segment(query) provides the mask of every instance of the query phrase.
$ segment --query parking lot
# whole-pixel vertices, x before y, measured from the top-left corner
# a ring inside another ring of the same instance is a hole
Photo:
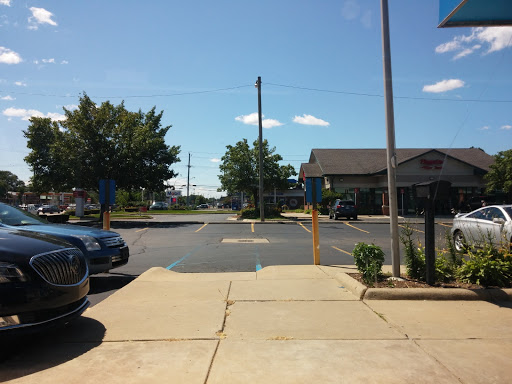
[[[215,215],[206,215],[210,220],[200,220],[199,216],[188,223],[182,218],[160,218],[159,225],[146,223],[112,224],[112,230],[120,233],[130,247],[130,259],[127,265],[113,270],[109,273],[91,276],[91,290],[89,297],[93,305],[99,302],[140,275],[151,267],[162,267],[172,271],[183,273],[212,272],[253,272],[265,267],[275,265],[311,265],[313,261],[311,222],[305,221],[278,223],[223,222],[218,220],[225,218]],[[324,220],[319,223],[320,245],[320,261],[322,265],[334,265],[353,264],[351,253],[356,243],[361,242],[372,243],[381,247],[386,255],[385,264],[391,264],[390,237],[389,223],[379,222],[335,220]],[[450,227],[449,223],[436,223],[436,247],[445,248],[445,233]],[[414,239],[424,244],[424,226],[420,224],[410,224],[414,231]],[[401,263],[403,263],[403,247],[401,253]]]

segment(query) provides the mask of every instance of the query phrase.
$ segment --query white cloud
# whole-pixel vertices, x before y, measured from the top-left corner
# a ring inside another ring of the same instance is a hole
[[[479,129],[481,130],[488,130],[491,128],[488,126],[484,126]]]
[[[14,100],[16,99],[9,95],[1,97],[0,98],[2,100],[7,100],[9,101]]]
[[[21,56],[17,53],[9,49],[2,46],[0,46],[0,63],[9,64],[18,64],[23,61],[22,60]]]
[[[29,25],[28,29],[37,30],[38,28],[38,24],[49,24],[53,26],[57,26],[57,23],[52,19],[53,13],[50,12],[43,8],[30,7],[30,11],[32,12],[32,16],[28,18]]]
[[[66,119],[65,115],[57,113],[48,113],[45,115],[41,112],[37,110],[32,110],[34,109],[29,110],[17,108],[11,108],[4,109],[3,115],[10,117],[17,117],[23,120],[28,120],[32,117],[48,117],[56,121]]]
[[[248,115],[242,115],[235,118],[236,121],[239,121],[247,125],[259,125],[258,112],[257,114],[256,112]],[[274,119],[263,119],[262,123],[262,127],[268,129],[278,126],[282,126],[284,124]],[[264,117],[263,115],[262,118]]]
[[[68,64],[70,63],[66,60],[62,60],[61,63],[62,64]]]
[[[459,79],[450,79],[448,80],[443,80],[435,84],[431,85],[427,85],[423,87],[423,92],[436,93],[440,93],[445,92],[459,88],[463,87],[465,83],[465,82]]]
[[[487,50],[484,54],[487,54],[501,50],[512,46],[512,27],[479,27],[477,28],[473,28],[470,35],[463,35],[455,36],[452,41],[440,45],[435,48],[435,53],[442,53],[458,51],[458,53],[452,58],[455,60],[467,56],[471,54],[485,45]]]
[[[350,20],[357,18],[360,12],[360,7],[356,0],[348,0],[344,2],[342,9],[342,14],[345,19]]]
[[[0,4],[3,5],[7,6],[11,6],[11,0],[0,0]]]
[[[504,125],[500,128],[503,130],[510,130],[512,129],[512,125]]]
[[[63,107],[68,110],[69,110],[69,111],[78,109],[78,105],[72,104],[68,104],[70,105],[64,105]]]
[[[16,81],[14,84],[18,86],[22,86],[25,87],[28,85],[24,82],[20,81]]]
[[[330,123],[323,120],[315,117],[311,115],[304,114],[303,116],[295,116],[293,120],[293,122],[304,125],[324,126],[328,126],[331,124]]]
[[[209,160],[211,161],[209,162],[218,163],[222,160],[217,158],[213,158]]]
[[[42,59],[42,62],[45,63],[55,63],[55,59],[53,58],[49,58],[51,59]]]

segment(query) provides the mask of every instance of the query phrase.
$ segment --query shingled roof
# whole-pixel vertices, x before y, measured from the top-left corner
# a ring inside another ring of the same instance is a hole
[[[325,175],[338,175],[342,174],[349,175],[367,175],[379,173],[387,169],[386,160],[386,149],[313,149],[310,156],[309,163],[304,163],[300,166],[305,172],[307,177],[319,177]],[[396,150],[398,164],[404,163],[413,159],[431,152],[437,152],[470,165],[486,172],[490,170],[489,166],[494,162],[494,158],[478,148],[463,148],[441,149],[415,148],[401,148]],[[319,169],[309,167],[314,164],[318,164]]]

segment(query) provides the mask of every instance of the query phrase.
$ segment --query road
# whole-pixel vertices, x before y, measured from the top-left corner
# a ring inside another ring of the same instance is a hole
[[[150,227],[140,223],[132,224],[130,228],[117,228],[114,222],[112,229],[121,234],[130,247],[130,258],[129,263],[108,273],[91,276],[91,289],[89,297],[93,306],[130,282],[151,267],[162,267],[172,271],[183,273],[206,272],[235,272],[254,271],[270,265],[304,265],[313,263],[311,223],[294,222],[285,224],[271,223],[219,223],[220,216],[204,215],[209,217],[205,224],[179,224],[180,220],[157,227]],[[391,264],[389,224],[340,221],[324,221],[319,223],[320,247],[320,261],[322,265],[354,264],[351,253],[356,243],[360,242],[373,243],[381,247],[386,255],[385,264]],[[440,224],[436,224],[436,246],[441,248],[445,247],[444,235],[449,228]],[[413,239],[424,243],[424,225],[412,225],[414,232]],[[402,246],[401,251],[402,264],[404,254]]]

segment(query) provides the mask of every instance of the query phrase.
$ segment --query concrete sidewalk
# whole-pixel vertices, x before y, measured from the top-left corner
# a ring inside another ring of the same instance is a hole
[[[345,268],[320,266],[271,266],[257,272],[204,274],[181,274],[161,268],[152,268],[128,285],[89,310],[79,319],[63,330],[56,331],[20,353],[0,364],[0,382],[29,383],[313,383],[509,383],[512,376],[512,302],[469,301],[363,300],[340,279]]]

